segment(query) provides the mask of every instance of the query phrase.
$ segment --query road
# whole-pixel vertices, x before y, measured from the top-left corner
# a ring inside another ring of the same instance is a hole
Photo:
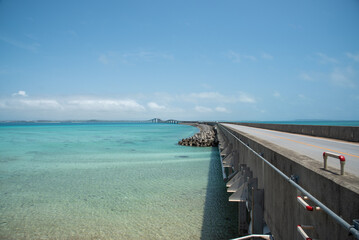
[[[225,126],[233,128],[241,132],[243,132],[270,142],[284,148],[286,148],[306,156],[323,163],[323,152],[330,152],[339,154],[344,156],[346,160],[345,171],[353,174],[359,177],[359,143],[348,142],[340,140],[324,138],[315,137],[304,135],[288,133],[258,128],[249,127],[232,124],[222,124]],[[328,165],[335,168],[340,172],[340,168],[339,159],[328,157]]]

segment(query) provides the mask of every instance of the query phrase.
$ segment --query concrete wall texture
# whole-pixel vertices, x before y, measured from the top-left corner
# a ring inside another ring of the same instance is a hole
[[[303,239],[297,230],[297,225],[309,225],[314,226],[314,230],[307,231],[309,236],[315,239],[333,239],[337,240],[346,239],[355,239],[351,236],[348,236],[348,231],[343,228],[323,211],[316,211],[310,212],[303,208],[297,201],[297,196],[303,196],[299,191],[275,171],[267,164],[227,132],[219,128],[218,132],[227,146],[231,143],[232,151],[237,150],[236,156],[233,161],[234,163],[233,169],[238,170],[243,163],[252,171],[253,177],[258,179],[258,189],[264,189],[264,208],[263,212],[264,220],[269,227],[275,239],[276,240],[289,240]],[[254,138],[230,128],[226,128],[256,152],[260,154],[277,168],[289,177],[292,175],[296,176],[298,180],[298,184],[350,224],[352,224],[352,219],[359,219],[359,178],[349,174],[342,176],[335,174],[336,170],[330,168],[326,171],[322,169],[322,164],[316,161],[287,149],[281,148],[269,142]],[[311,201],[307,202],[311,205]]]
[[[267,129],[286,132],[302,134],[314,136],[338,139],[342,140],[355,142],[359,142],[359,127],[341,126],[305,125],[280,124],[275,124],[253,123],[232,123],[234,124]]]

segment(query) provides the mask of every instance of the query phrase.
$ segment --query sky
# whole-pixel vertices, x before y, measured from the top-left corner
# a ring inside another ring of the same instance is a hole
[[[0,0],[0,120],[144,120],[153,118],[187,120],[265,121],[312,120],[359,120],[359,0],[304,0],[298,1],[220,0],[216,1],[178,0],[123,0],[119,1],[65,0]]]

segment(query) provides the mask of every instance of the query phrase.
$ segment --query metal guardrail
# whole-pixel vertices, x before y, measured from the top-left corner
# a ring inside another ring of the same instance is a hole
[[[238,141],[246,147],[258,157],[262,160],[270,167],[275,171],[293,186],[305,195],[312,201],[323,211],[326,213],[334,220],[343,227],[351,234],[357,239],[359,239],[359,230],[356,229],[354,225],[351,225],[327,207],[321,202],[312,195],[293,180],[282,172],[267,160],[251,148],[241,140],[228,130],[220,124],[218,122],[218,125],[221,129],[226,131],[231,135]]]

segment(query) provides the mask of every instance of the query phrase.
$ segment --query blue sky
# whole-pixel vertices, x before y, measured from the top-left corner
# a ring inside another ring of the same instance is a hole
[[[75,119],[149,119],[154,117],[184,120],[250,120],[265,121],[306,119],[359,120],[359,2],[352,0],[257,1],[253,0],[205,1],[99,1],[1,0],[0,5],[0,120]]]

